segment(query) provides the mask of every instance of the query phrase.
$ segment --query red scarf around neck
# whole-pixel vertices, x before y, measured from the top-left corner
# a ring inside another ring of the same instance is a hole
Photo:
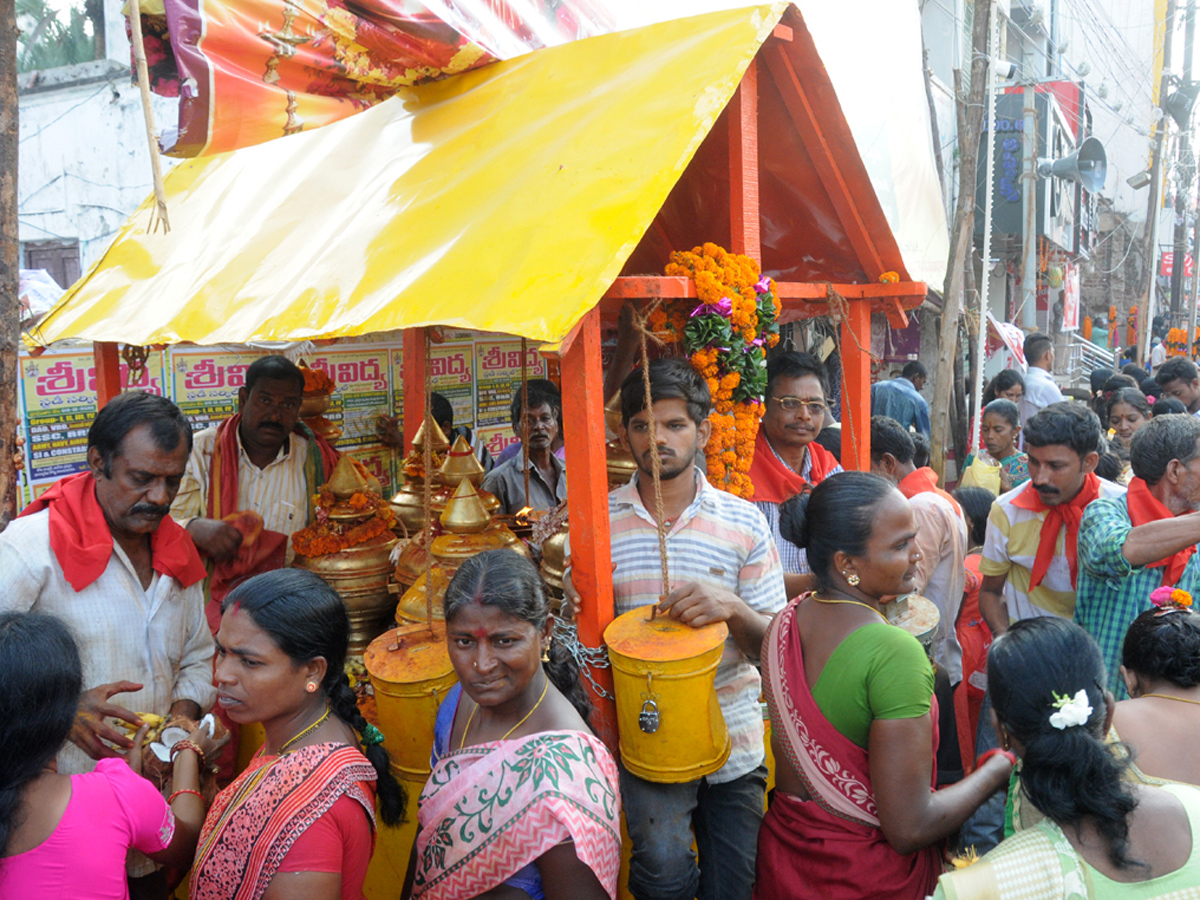
[[[22,510],[21,517],[48,509],[50,546],[68,581],[77,593],[99,579],[106,569],[113,552],[113,537],[96,495],[95,480],[90,470],[63,478]],[[173,578],[186,588],[204,579],[207,571],[189,535],[168,514],[150,536],[153,570]]]
[[[950,502],[960,517],[963,516],[962,509],[952,495],[939,487],[937,474],[929,467],[922,467],[915,470],[899,482],[897,486],[900,491],[906,498],[911,499],[917,494],[932,492],[942,497]]]
[[[810,480],[806,480],[780,460],[771,447],[760,424],[756,440],[753,460],[748,474],[754,490],[751,500],[775,503],[781,503],[798,493],[807,486],[819,484],[838,465],[837,458],[814,440],[806,446],[811,461]]]
[[[1077,543],[1079,527],[1084,508],[1100,496],[1100,478],[1094,473],[1089,472],[1079,493],[1069,502],[1053,506],[1044,504],[1032,481],[1028,482],[1023,490],[1012,500],[1014,506],[1038,513],[1046,513],[1041,529],[1038,547],[1031,575],[1030,590],[1039,586],[1046,573],[1053,558],[1059,532],[1065,525],[1064,553],[1068,562],[1072,586],[1076,585],[1078,568],[1077,557]]]
[[[1136,527],[1156,521],[1174,518],[1174,514],[1153,494],[1144,480],[1135,477],[1130,482],[1126,496],[1127,505],[1132,525]],[[1147,568],[1165,567],[1162,585],[1174,585],[1178,584],[1191,557],[1196,549],[1195,545],[1189,545],[1183,549],[1154,563],[1149,564]]]
[[[209,519],[223,519],[241,511],[238,507],[239,477],[239,428],[242,414],[238,413],[221,423],[218,429],[210,470],[207,512]],[[243,545],[232,560],[215,564],[209,590],[211,598],[219,604],[236,583],[252,575],[284,567],[286,559],[287,535],[263,529],[253,544]],[[306,459],[306,477],[311,473],[309,489],[314,492],[329,478],[340,456],[339,452],[326,441],[299,422],[293,432],[310,441],[310,458],[315,448],[316,461]],[[214,611],[210,609],[210,623]],[[216,620],[219,625],[219,611]]]

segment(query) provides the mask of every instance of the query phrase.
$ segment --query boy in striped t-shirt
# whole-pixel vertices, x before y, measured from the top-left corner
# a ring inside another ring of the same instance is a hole
[[[730,632],[714,683],[733,746],[724,767],[702,779],[682,784],[650,783],[621,769],[621,791],[632,848],[629,888],[635,898],[715,897],[750,900],[754,879],[757,835],[763,812],[766,776],[759,673],[755,665],[769,619],[786,604],[781,562],[766,519],[753,504],[711,486],[695,463],[709,436],[710,394],[704,381],[684,359],[658,359],[649,364],[657,447],[651,446],[641,369],[632,372],[621,387],[622,437],[637,461],[638,471],[629,484],[610,493],[615,614],[658,602],[660,611],[693,627],[724,620]],[[671,591],[663,598],[651,453],[658,452]],[[694,836],[700,858],[699,868],[691,848]]]

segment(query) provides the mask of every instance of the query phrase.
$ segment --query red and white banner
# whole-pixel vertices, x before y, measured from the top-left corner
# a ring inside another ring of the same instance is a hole
[[[1161,256],[1160,275],[1164,277],[1172,276],[1174,255],[1173,251],[1164,251]],[[1193,277],[1194,265],[1192,254],[1186,254],[1184,264],[1184,273],[1185,277],[1189,278]]]

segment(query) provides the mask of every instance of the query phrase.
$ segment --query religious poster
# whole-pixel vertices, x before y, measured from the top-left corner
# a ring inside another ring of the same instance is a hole
[[[476,378],[475,382],[476,404],[475,429],[478,439],[485,444],[493,455],[497,455],[506,447],[517,440],[511,425],[511,404],[514,392],[520,392],[521,376],[521,340],[502,340],[490,336],[475,343],[475,358]],[[528,378],[545,378],[546,364],[537,351],[538,344],[528,343],[525,362]]]
[[[238,391],[244,386],[246,368],[264,353],[250,348],[235,349],[198,347],[172,350],[173,398],[197,431],[218,424],[238,411]]]
[[[23,500],[27,502],[59,478],[82,471],[86,468],[87,433],[97,411],[95,364],[91,348],[76,350],[45,353],[37,357],[21,355],[21,399],[24,410],[26,466],[24,477],[26,484]],[[160,395],[164,394],[164,360],[162,352],[152,352],[131,386],[128,366],[122,361],[120,368],[122,386],[143,390]]]
[[[1066,269],[1066,274],[1063,285],[1063,331],[1074,331],[1079,329],[1080,323],[1080,270],[1078,266],[1067,264]]]
[[[330,409],[323,415],[342,429],[342,434],[337,443],[340,449],[346,449],[380,445],[377,424],[378,417],[390,413],[388,348],[358,345],[343,348],[331,347],[305,357],[305,362],[310,368],[324,370],[335,383]]]
[[[449,401],[453,409],[454,424],[474,426],[475,402],[473,387],[473,365],[474,345],[470,343],[433,344],[430,349],[430,372],[433,392],[439,393]],[[417,386],[408,386],[411,390]]]

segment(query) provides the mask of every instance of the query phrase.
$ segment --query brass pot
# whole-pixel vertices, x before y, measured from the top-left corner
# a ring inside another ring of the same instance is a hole
[[[632,476],[637,470],[637,464],[631,453],[617,440],[606,444],[606,458],[607,480],[611,490],[628,484]]]
[[[542,558],[540,569],[543,578],[552,597],[561,599],[564,591],[563,582],[565,567],[565,556],[566,542],[569,530],[566,521],[563,526],[542,543]]]
[[[403,526],[409,536],[414,536],[425,527],[424,502],[424,484],[418,480],[406,480],[390,502],[398,520]],[[436,518],[444,507],[450,492],[443,486],[434,484],[432,491],[433,516]]]
[[[399,626],[426,622],[426,590],[427,576],[423,573],[413,586],[402,595],[395,614],[395,621]],[[436,561],[430,568],[428,578],[433,584],[434,597],[432,611],[433,621],[444,621],[443,595],[453,573],[448,571]]]
[[[323,415],[329,408],[331,404],[331,394],[327,393],[303,393],[299,414],[301,418]]]
[[[322,577],[341,597],[350,617],[350,637],[348,654],[353,657],[360,657],[372,640],[390,626],[395,605],[395,599],[388,589],[388,582],[393,570],[390,554],[398,539],[389,531],[369,541],[329,555],[312,558],[296,555],[293,565],[313,572]]]

